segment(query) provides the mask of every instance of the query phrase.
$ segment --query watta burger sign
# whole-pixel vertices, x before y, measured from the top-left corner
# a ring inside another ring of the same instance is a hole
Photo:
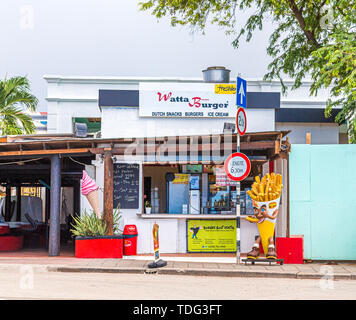
[[[189,118],[234,118],[236,114],[235,98],[236,88],[234,84],[191,83],[190,83],[139,83],[139,117],[166,117]]]

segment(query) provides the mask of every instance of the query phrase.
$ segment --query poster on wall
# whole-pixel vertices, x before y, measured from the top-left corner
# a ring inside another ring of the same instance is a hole
[[[235,94],[236,90],[236,85],[230,84],[198,83],[139,83],[139,117],[164,117],[187,118],[236,118]]]
[[[226,173],[223,165],[216,165],[214,169],[215,171],[216,181],[216,185],[219,186],[236,186],[236,182],[229,179]]]
[[[236,252],[236,220],[187,220],[187,252]]]

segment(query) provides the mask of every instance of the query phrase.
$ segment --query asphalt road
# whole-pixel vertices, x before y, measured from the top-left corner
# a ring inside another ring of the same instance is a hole
[[[161,299],[198,299],[224,300],[235,299],[342,299],[356,299],[356,280],[340,280],[336,281],[326,280],[251,278],[208,277],[190,276],[178,276],[151,274],[121,274],[99,273],[62,273],[58,272],[34,271],[29,267],[17,268],[10,270],[0,270],[0,299],[116,299],[142,300]]]

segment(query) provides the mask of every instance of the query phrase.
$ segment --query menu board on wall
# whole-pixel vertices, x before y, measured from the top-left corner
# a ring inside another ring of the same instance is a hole
[[[114,166],[113,189],[114,209],[119,205],[119,209],[139,209],[139,176],[140,171],[139,164],[121,163],[115,163]]]

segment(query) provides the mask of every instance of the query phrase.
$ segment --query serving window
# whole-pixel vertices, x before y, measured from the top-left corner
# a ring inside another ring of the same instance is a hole
[[[239,192],[237,192],[237,184],[229,179],[226,175],[224,170],[223,165],[213,165],[199,164],[195,165],[183,164],[176,164],[172,165],[143,165],[143,179],[144,207],[148,205],[151,206],[151,213],[160,214],[174,214],[231,215],[236,215],[236,205],[239,200]],[[244,212],[246,208],[245,199],[240,198],[245,202],[241,207]],[[246,194],[242,191],[242,195]]]

